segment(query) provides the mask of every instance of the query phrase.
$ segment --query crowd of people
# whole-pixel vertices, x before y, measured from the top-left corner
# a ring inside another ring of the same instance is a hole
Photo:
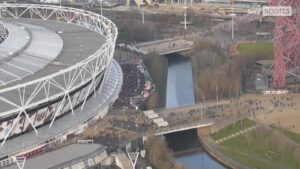
[[[128,49],[124,46],[125,47],[117,47],[115,51],[114,59],[116,59],[116,61],[120,64],[138,64],[142,61],[140,61],[142,56],[141,55],[141,54],[135,51],[132,51]]]
[[[91,168],[92,169],[121,169],[121,168],[117,166],[116,162],[114,162],[110,165],[102,165],[100,164]]]
[[[243,109],[250,119],[252,115],[253,118],[256,118],[256,112],[260,110],[265,110],[264,106],[263,105],[261,100],[253,99],[254,100],[250,99],[249,99],[245,100],[245,101]]]
[[[283,108],[287,107],[291,107],[295,106],[296,103],[293,100],[293,95],[288,96],[284,97],[286,96],[275,97],[274,95],[274,97],[270,99],[272,106],[276,108],[279,107]]]
[[[124,107],[129,108],[136,108],[134,107],[138,105],[138,102],[143,98],[140,94],[143,90],[145,83],[145,79],[142,73],[138,68],[138,65],[132,64],[122,64],[121,67],[122,67],[123,75],[123,83],[121,92],[113,107],[119,109],[123,109]]]
[[[123,73],[123,83],[121,92],[118,99],[116,101],[113,106],[114,109],[138,109],[140,102],[145,100],[155,89],[155,87],[143,63],[140,55],[135,52],[131,52],[125,49],[118,49],[115,58],[119,63],[122,69]]]
[[[259,113],[263,112],[268,113],[272,113],[273,111],[273,109],[279,109],[279,111],[281,111],[285,108],[290,108],[296,105],[296,104],[293,98],[293,95],[283,95],[279,96],[272,96],[265,100],[259,99],[247,99],[243,102],[240,103],[242,106],[243,111],[247,114],[249,118],[254,117],[252,118],[256,118],[258,112]]]

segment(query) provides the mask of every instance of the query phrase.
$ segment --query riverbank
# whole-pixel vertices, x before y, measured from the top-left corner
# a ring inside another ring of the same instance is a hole
[[[299,156],[300,158],[300,145],[294,142],[284,135],[280,129],[271,128],[262,124],[258,124],[256,128],[243,134],[233,137],[221,143],[217,144],[217,148],[225,155],[230,158],[239,162],[251,168],[262,169],[299,169],[300,165]]]
[[[243,165],[237,162],[226,156],[220,151],[216,148],[216,146],[214,142],[211,138],[210,136],[199,134],[199,131],[198,133],[198,137],[201,144],[205,150],[211,156],[216,160],[227,168],[238,169],[249,169],[249,167]]]
[[[148,137],[146,141],[145,147],[147,155],[148,158],[152,165],[153,166],[157,169],[184,169],[181,165],[176,162],[174,156],[173,152],[168,148],[168,145],[167,145],[165,140],[160,137]]]
[[[186,52],[181,52],[182,56],[186,57],[186,58],[190,59],[192,67],[192,73],[193,81],[194,95],[196,104],[198,102],[204,101],[202,100],[205,98],[201,98],[199,94],[200,88],[198,84],[199,84],[198,82],[199,78],[198,78],[200,71],[199,66],[201,66],[197,64],[197,60],[192,58],[192,52],[190,51],[184,51]]]
[[[198,148],[200,147],[195,147],[197,148],[188,149],[175,152],[174,151],[174,156],[179,156],[188,154],[192,154],[202,149]]]
[[[272,43],[258,42],[255,43],[251,42],[240,45],[236,48],[238,55],[230,56],[227,50],[223,48],[219,45],[209,41],[202,40],[198,40],[194,42],[192,50],[183,54],[187,57],[191,59],[194,83],[196,103],[205,100],[216,99],[216,97],[221,98],[236,97],[240,95],[242,91],[255,91],[254,84],[256,73],[260,73],[261,70],[255,66],[256,61],[270,59],[273,55]]]
[[[153,80],[156,87],[156,91],[142,104],[140,108],[143,110],[147,110],[165,107],[166,101],[165,102],[166,94],[167,77],[168,67],[168,63],[167,59],[163,56],[159,56],[159,55],[155,53],[151,53],[144,56],[143,57],[143,61],[148,70],[148,71],[150,75]]]

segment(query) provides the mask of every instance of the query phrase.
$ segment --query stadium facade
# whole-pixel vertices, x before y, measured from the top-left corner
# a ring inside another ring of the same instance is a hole
[[[1,147],[0,152],[0,168],[14,162],[11,156],[23,156],[27,158],[45,151],[55,143],[65,140],[69,137],[81,133],[89,123],[102,117],[106,114],[110,106],[117,98],[121,89],[123,75],[119,65],[113,58],[116,40],[118,33],[116,26],[108,19],[100,15],[84,10],[66,7],[34,4],[5,4],[0,4],[0,12],[2,21],[1,34],[3,41],[0,45],[0,132]]]

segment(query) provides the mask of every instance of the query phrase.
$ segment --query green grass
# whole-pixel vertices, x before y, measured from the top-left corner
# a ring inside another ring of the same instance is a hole
[[[282,168],[275,166],[277,165],[271,165],[271,164],[259,161],[245,156],[242,156],[232,151],[226,150],[221,150],[222,153],[226,155],[226,156],[231,158],[242,163],[243,164],[248,166],[252,168],[259,169],[269,169],[267,168],[274,169],[280,169]]]
[[[300,135],[296,133],[285,130],[283,130],[285,135],[292,140],[299,144],[300,144]]]
[[[227,156],[239,162],[252,168],[261,169],[279,169],[287,167],[296,169],[300,169],[300,164],[299,159],[296,159],[294,155],[294,147],[286,145],[283,150],[280,150],[279,146],[272,142],[276,141],[276,137],[274,140],[272,133],[272,130],[266,130],[266,131],[255,129],[255,130],[247,133],[228,140],[220,144],[220,150]],[[272,158],[267,158],[264,154],[269,154]]]
[[[243,56],[251,54],[256,54],[265,56],[272,55],[273,55],[273,44],[271,43],[250,43],[248,44],[241,44],[238,48],[239,53],[242,57]]]
[[[272,126],[274,128],[278,130],[282,131],[285,136],[297,143],[300,144],[300,134],[295,133],[287,130],[285,129],[280,128]]]
[[[251,127],[255,125],[255,122],[247,118],[246,118],[241,121],[236,122],[235,125],[233,124],[230,125],[221,130],[216,133],[215,133],[210,136],[214,139],[212,140],[217,140],[228,136],[235,133],[243,130],[247,128]]]

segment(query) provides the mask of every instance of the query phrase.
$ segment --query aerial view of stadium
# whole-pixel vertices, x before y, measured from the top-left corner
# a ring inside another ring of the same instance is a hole
[[[300,88],[300,0],[113,0],[8,0],[0,2],[0,169],[174,169],[300,169],[300,164]]]

